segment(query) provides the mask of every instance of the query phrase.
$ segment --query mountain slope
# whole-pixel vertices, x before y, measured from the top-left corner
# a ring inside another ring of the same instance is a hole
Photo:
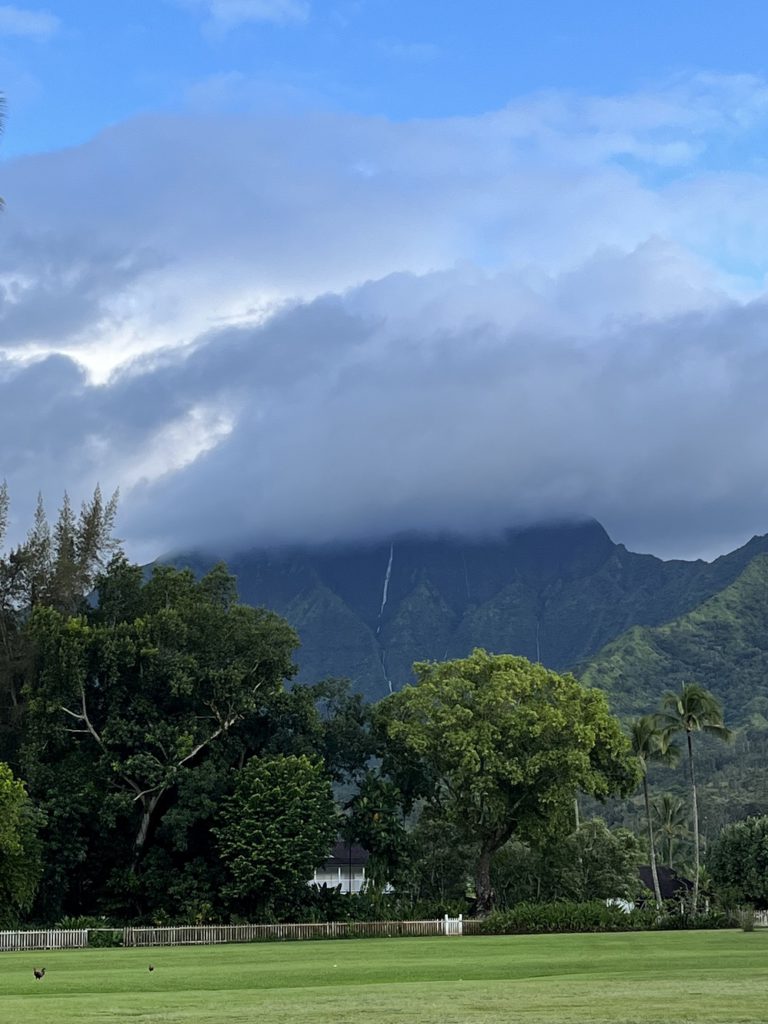
[[[666,624],[652,628],[636,626],[601,650],[580,675],[585,683],[602,688],[610,693],[612,706],[618,713],[636,713],[653,710],[663,690],[678,688],[682,682],[694,680],[713,692],[722,701],[729,723],[762,725],[768,717],[768,555],[760,554],[753,559],[734,582],[690,612]]]
[[[412,661],[465,656],[476,645],[494,651],[519,653],[558,669],[577,667],[634,625],[655,626],[687,613],[735,581],[755,556],[768,551],[768,537],[756,537],[742,548],[711,563],[664,560],[627,551],[623,545],[613,543],[599,522],[589,521],[510,531],[498,540],[407,536],[383,543],[281,550],[250,550],[226,558],[237,578],[241,599],[255,605],[265,605],[284,615],[297,629],[302,640],[299,680],[310,682],[328,675],[345,676],[372,701],[410,680]],[[216,554],[175,556],[171,561],[203,571],[217,560]]]

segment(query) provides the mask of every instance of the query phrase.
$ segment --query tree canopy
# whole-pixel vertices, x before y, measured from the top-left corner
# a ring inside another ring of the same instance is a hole
[[[315,868],[326,860],[337,833],[338,818],[329,778],[321,763],[304,756],[253,757],[238,774],[234,792],[223,804],[219,825],[214,830],[230,877],[225,890],[227,895],[235,899],[240,910],[269,909],[304,892]]]
[[[385,768],[405,786],[435,804],[460,833],[478,844],[475,878],[479,908],[488,910],[493,902],[490,875],[491,858],[513,835],[527,840],[558,827],[570,813],[577,790],[602,798],[631,790],[638,781],[638,767],[618,722],[610,713],[604,693],[583,688],[572,676],[562,676],[523,658],[476,650],[469,658],[439,663],[418,663],[414,667],[418,682],[382,700],[375,715],[388,740],[384,758]]]
[[[700,876],[700,839],[698,797],[693,740],[694,733],[703,733],[714,736],[723,741],[730,741],[732,734],[725,724],[723,718],[722,707],[714,695],[696,682],[686,682],[678,692],[667,692],[662,699],[661,710],[656,717],[665,739],[682,734],[686,739],[693,817],[694,863],[694,881],[692,895],[692,913],[697,913]]]
[[[131,879],[146,855],[165,815],[190,789],[189,776],[212,758],[218,769],[208,777],[211,795],[223,786],[219,774],[245,753],[242,729],[282,698],[284,681],[294,673],[292,658],[298,640],[290,626],[276,614],[237,603],[233,578],[220,566],[198,581],[191,572],[163,565],[146,578],[140,568],[117,556],[96,583],[96,601],[80,615],[69,615],[51,606],[35,606],[24,629],[32,647],[32,668],[24,693],[27,706],[23,758],[26,777],[48,815],[47,838],[62,856],[50,859],[51,889],[68,889],[58,873],[68,865],[67,875],[76,877],[96,852],[116,880],[113,887],[146,895],[146,889]],[[116,848],[103,838],[116,830],[131,837]],[[194,785],[199,807],[204,770]],[[157,867],[150,857],[147,870]]]
[[[768,909],[768,816],[762,815],[726,826],[709,849],[707,855],[707,865],[718,893],[728,902],[752,904],[759,909]]]
[[[0,763],[0,926],[9,926],[17,923],[20,915],[31,908],[42,867],[38,828],[42,819],[30,801],[23,783],[15,778],[10,768],[5,763]]]

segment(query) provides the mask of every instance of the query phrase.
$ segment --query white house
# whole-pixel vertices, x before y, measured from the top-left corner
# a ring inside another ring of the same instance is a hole
[[[365,882],[365,867],[369,858],[368,852],[357,844],[338,841],[334,846],[327,860],[321,867],[316,869],[313,878],[309,884],[314,884],[320,886],[325,885],[329,888],[340,886],[342,893],[358,893],[363,889]]]

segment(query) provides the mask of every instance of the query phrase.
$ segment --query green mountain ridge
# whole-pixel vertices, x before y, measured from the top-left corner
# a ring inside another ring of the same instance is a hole
[[[689,614],[736,582],[758,557],[768,555],[768,536],[753,537],[746,545],[711,562],[671,560],[631,552],[612,541],[601,525],[593,520],[511,530],[496,538],[403,536],[384,542],[273,550],[256,548],[227,557],[244,602],[270,607],[287,618],[301,636],[298,681],[312,682],[330,675],[346,678],[371,701],[410,681],[412,662],[465,656],[475,647],[524,655],[559,670],[574,669],[621,695],[604,656],[597,653],[636,627],[655,628]],[[218,560],[218,554],[197,552],[168,559],[202,572]],[[637,687],[649,695],[653,686],[637,667]],[[661,677],[668,667],[652,649],[647,658],[656,658]]]
[[[677,688],[684,681],[695,680],[713,692],[722,703],[730,722],[768,728],[768,555],[759,553],[733,582],[689,612],[657,627],[635,626],[601,650],[580,674],[585,683],[602,688],[610,694],[614,710],[625,715],[645,712],[656,706],[661,690]]]

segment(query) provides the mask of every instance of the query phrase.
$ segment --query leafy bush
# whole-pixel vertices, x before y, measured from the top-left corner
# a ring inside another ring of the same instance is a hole
[[[102,929],[100,930],[89,930],[88,935],[88,945],[92,948],[111,948],[123,946],[123,929]]]
[[[561,901],[550,903],[521,903],[508,910],[495,912],[479,922],[478,930],[482,934],[534,934],[580,932],[616,932],[642,930],[708,929],[734,927],[735,923],[729,915],[714,911],[693,917],[679,913],[676,909],[659,912],[654,908],[635,909],[627,913],[617,906],[610,906],[601,901],[575,902]]]
[[[63,916],[55,922],[55,927],[61,929],[73,930],[110,927],[111,923],[106,917],[100,916],[87,915],[71,916]]]
[[[628,914],[615,906],[607,906],[603,901],[592,901],[581,903],[564,901],[551,903],[522,902],[507,910],[492,913],[481,922],[480,931],[484,934],[534,934],[547,933],[620,931],[629,930],[635,925],[633,920],[638,911]]]
[[[717,893],[721,900],[737,904],[749,903],[760,909],[768,908],[768,816],[758,816],[730,824],[723,829],[708,851],[707,865],[711,872]]]
[[[82,915],[80,916],[65,916],[57,921],[55,927],[60,929],[73,930],[88,929],[88,945],[92,948],[109,948],[122,946],[123,927],[113,927],[107,918],[103,917]]]
[[[510,841],[497,853],[491,868],[492,885],[497,897],[496,907],[502,910],[526,902],[542,902],[569,901],[574,903],[618,897],[633,899],[639,894],[638,865],[641,859],[641,844],[636,836],[625,828],[610,829],[601,818],[583,821],[578,830],[560,838],[556,843],[548,836],[538,843],[527,844],[517,840]]]

